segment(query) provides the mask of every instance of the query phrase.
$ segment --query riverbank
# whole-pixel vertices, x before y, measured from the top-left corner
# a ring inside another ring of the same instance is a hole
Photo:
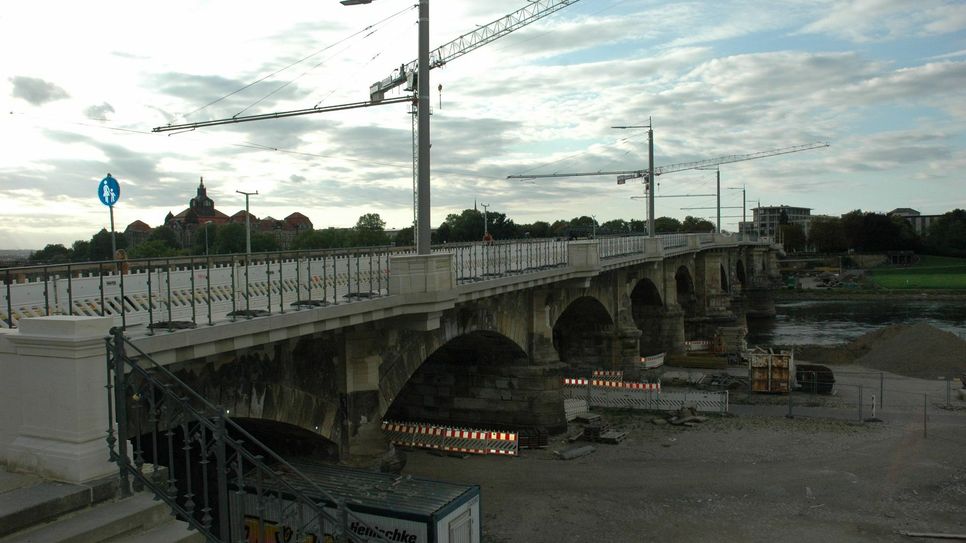
[[[890,301],[913,300],[966,300],[966,289],[859,289],[831,288],[829,289],[774,289],[774,297],[776,301],[821,300],[833,301],[848,300],[877,300]]]

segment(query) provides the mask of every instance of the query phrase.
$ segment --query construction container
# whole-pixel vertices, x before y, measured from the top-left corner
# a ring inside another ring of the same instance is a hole
[[[786,351],[776,352],[759,348],[743,353],[749,362],[749,378],[752,392],[785,394],[789,393],[791,381],[794,369],[794,356],[792,351]]]
[[[350,520],[347,529],[363,540],[411,543],[479,543],[481,539],[480,490],[478,486],[458,484],[367,471],[320,463],[310,460],[290,460],[289,463],[334,499],[345,500],[349,508],[362,522]],[[261,488],[247,487],[243,498],[247,543],[273,543],[286,540],[285,534],[291,535],[291,529],[298,524],[298,518],[311,519],[312,515],[306,507],[301,515],[292,502],[286,500],[283,484],[262,481]],[[314,524],[309,523],[305,540],[320,543],[334,541],[337,530],[325,519],[317,519]],[[285,479],[301,493],[324,504],[334,518],[340,518],[335,507],[310,484],[300,477],[290,476]],[[259,492],[264,497],[268,494],[281,496],[280,499],[263,500],[262,516],[259,520],[257,496]],[[264,538],[259,537],[259,521],[264,529]],[[383,539],[377,538],[374,532],[381,534]]]

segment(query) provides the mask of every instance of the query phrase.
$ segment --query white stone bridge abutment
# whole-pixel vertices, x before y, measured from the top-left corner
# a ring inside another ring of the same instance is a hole
[[[455,426],[494,428],[544,427],[553,434],[566,428],[561,389],[561,376],[588,376],[593,369],[622,370],[632,379],[640,374],[640,357],[661,352],[682,352],[685,339],[704,339],[712,327],[743,321],[748,310],[767,313],[770,305],[764,289],[778,276],[773,245],[742,242],[728,236],[694,236],[669,251],[658,238],[644,240],[642,249],[614,255],[595,239],[568,243],[566,265],[459,284],[452,253],[392,256],[389,295],[349,304],[324,306],[151,335],[130,331],[131,342],[213,403],[224,407],[230,416],[256,430],[275,429],[259,436],[269,446],[297,443],[314,450],[325,449],[343,458],[385,449],[379,426],[383,419],[429,422]],[[110,319],[99,317],[39,317],[30,325],[0,334],[0,369],[19,378],[2,382],[5,410],[0,429],[0,461],[17,465],[43,465],[42,448],[57,449],[59,455],[91,455],[93,435],[105,433],[106,419],[95,415],[107,400],[94,383],[103,376],[103,354],[91,338],[94,324],[106,334]],[[42,386],[64,387],[64,391],[48,390],[39,398],[58,396],[58,410],[89,403],[77,413],[90,413],[91,429],[66,433],[53,422],[38,421],[42,414],[26,412],[43,400],[36,397],[17,406],[16,397]],[[60,364],[85,380],[82,385],[64,378],[44,385],[29,382],[33,365],[51,373]],[[79,356],[64,354],[71,340],[83,351],[83,365],[101,364],[78,373]],[[52,342],[48,336],[74,331],[86,336]],[[91,326],[64,327],[63,319],[80,322],[92,319]]]

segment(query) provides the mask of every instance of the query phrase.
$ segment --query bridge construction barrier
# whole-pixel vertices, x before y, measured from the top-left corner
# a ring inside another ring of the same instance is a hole
[[[693,407],[696,411],[709,412],[728,412],[728,392],[693,391],[685,389],[672,391],[663,389],[660,383],[641,383],[565,378],[563,382],[563,392],[566,407],[568,400],[585,400],[592,407],[671,411],[686,407]]]
[[[593,370],[592,374],[592,378],[601,380],[621,382],[623,381],[623,371],[619,370]]]
[[[517,456],[519,451],[519,436],[517,432],[482,430],[440,426],[422,423],[383,421],[382,428],[392,444],[402,446],[472,454],[483,454]]]

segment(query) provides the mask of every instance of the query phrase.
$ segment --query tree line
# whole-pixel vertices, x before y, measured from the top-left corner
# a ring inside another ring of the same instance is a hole
[[[503,212],[487,211],[484,226],[484,213],[476,209],[465,209],[461,213],[448,215],[432,235],[432,243],[480,242],[487,230],[494,239],[541,238],[572,238],[599,235],[646,233],[646,221],[616,219],[600,223],[590,216],[575,217],[569,220],[543,221],[518,225]],[[193,234],[190,246],[180,247],[177,232],[168,226],[160,226],[153,229],[145,241],[130,248],[124,234],[116,234],[117,249],[125,249],[128,259],[161,258],[242,253],[246,250],[245,225],[236,223],[221,225],[206,223]],[[376,213],[361,215],[353,228],[326,228],[300,232],[289,245],[288,250],[308,250],[392,245],[409,246],[414,244],[413,228],[409,227],[392,234],[386,232],[384,220]],[[113,260],[111,235],[105,228],[88,240],[77,240],[69,247],[59,244],[50,244],[30,256],[31,263],[59,263]],[[682,221],[667,216],[656,219],[655,224],[657,233],[694,232],[708,232],[714,229],[712,222],[688,216]],[[271,233],[252,231],[251,236],[252,253],[284,250]]]
[[[871,252],[905,250],[953,256],[966,256],[966,211],[957,209],[942,216],[931,224],[927,234],[919,237],[905,218],[856,210],[837,217],[813,217],[807,236],[800,224],[780,224],[778,234],[787,250],[837,253],[846,251]],[[501,212],[489,211],[485,214],[477,209],[466,209],[459,213],[449,214],[432,234],[433,243],[475,242],[482,240],[486,230],[495,239],[544,238],[568,238],[646,233],[646,221],[615,219],[600,223],[594,217],[586,215],[565,219],[518,224]],[[189,247],[179,247],[177,234],[166,225],[153,229],[146,241],[129,248],[125,237],[119,233],[116,238],[117,248],[126,250],[129,258],[157,258],[241,253],[246,251],[245,225],[241,224],[216,225],[209,223],[195,231]],[[361,215],[353,228],[326,228],[300,232],[289,245],[288,250],[307,250],[389,245],[404,246],[414,245],[413,228],[409,227],[391,235],[385,231],[385,221],[376,213]],[[111,234],[104,228],[88,240],[77,240],[69,247],[59,244],[51,244],[31,255],[30,261],[36,263],[58,263],[111,260]],[[715,226],[710,221],[689,216],[682,220],[669,217],[655,218],[655,229],[657,234],[712,232]],[[253,231],[251,237],[252,252],[268,252],[282,250],[276,238],[270,233]]]
[[[787,250],[792,252],[809,251],[831,254],[844,252],[850,250],[867,253],[894,251],[913,251],[919,253],[961,257],[966,257],[966,210],[956,209],[941,216],[930,224],[928,230],[922,235],[917,234],[909,221],[900,216],[854,210],[839,217],[815,217],[811,221],[807,235],[800,224],[780,224],[778,236]]]

